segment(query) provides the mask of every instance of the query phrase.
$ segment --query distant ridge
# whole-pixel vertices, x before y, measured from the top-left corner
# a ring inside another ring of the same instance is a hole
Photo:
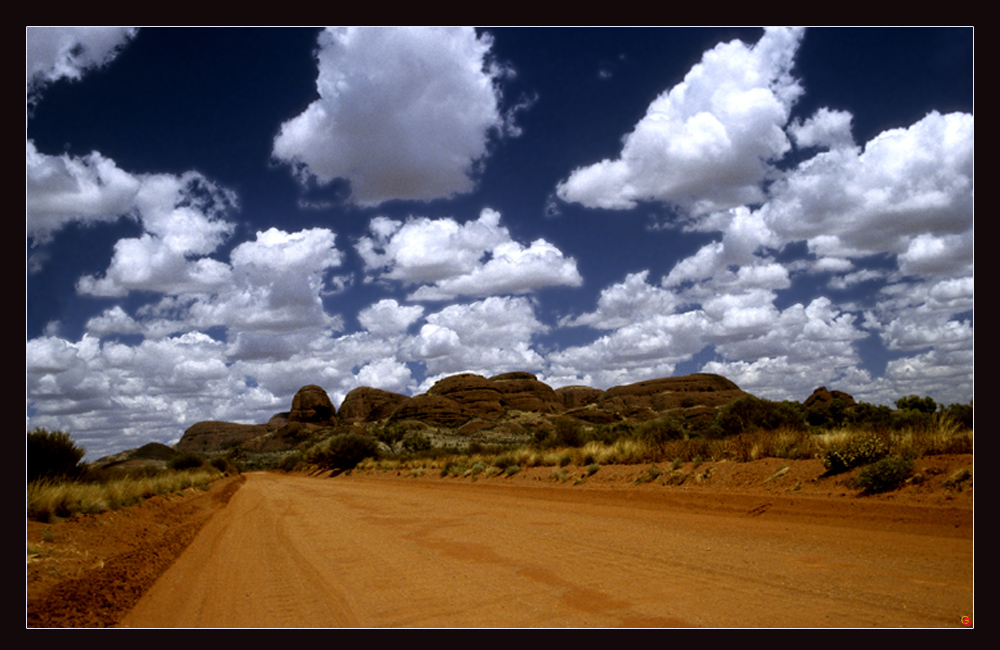
[[[499,429],[512,435],[526,435],[558,418],[573,418],[591,424],[638,423],[666,415],[688,419],[713,417],[716,408],[748,395],[733,382],[719,375],[703,373],[644,381],[603,390],[582,386],[573,386],[553,389],[529,372],[510,372],[488,378],[470,373],[453,375],[440,380],[425,393],[413,397],[369,387],[359,387],[348,393],[339,409],[335,409],[324,389],[314,385],[304,386],[295,394],[290,412],[275,415],[267,424],[249,425],[215,421],[198,422],[187,429],[176,446],[177,451],[210,454],[236,449],[248,451],[282,451],[297,448],[314,432],[336,428],[370,434],[372,428],[397,424],[428,428],[461,436],[486,429]]]

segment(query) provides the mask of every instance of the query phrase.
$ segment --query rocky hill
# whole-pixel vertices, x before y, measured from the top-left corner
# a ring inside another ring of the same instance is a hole
[[[318,432],[348,430],[364,433],[379,427],[396,426],[461,437],[487,431],[499,435],[525,436],[553,426],[557,418],[571,418],[590,424],[637,423],[660,417],[712,418],[716,408],[748,394],[724,377],[704,373],[645,381],[603,390],[582,386],[563,387],[555,390],[528,372],[510,372],[488,378],[467,372],[439,380],[425,393],[413,397],[364,386],[350,391],[337,411],[323,388],[313,385],[302,387],[294,396],[290,412],[275,415],[267,424],[251,425],[212,421],[199,422],[189,427],[176,446],[177,451],[210,454],[235,449],[250,451],[282,451],[296,448]]]

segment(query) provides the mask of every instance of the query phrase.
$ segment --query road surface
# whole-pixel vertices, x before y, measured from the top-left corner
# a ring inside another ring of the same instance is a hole
[[[961,616],[973,616],[972,511],[865,503],[859,499],[771,497],[632,488],[609,490],[562,486],[516,487],[502,481],[423,480],[353,476],[333,479],[256,473],[204,528],[194,542],[120,623],[128,627],[829,627],[960,626]]]

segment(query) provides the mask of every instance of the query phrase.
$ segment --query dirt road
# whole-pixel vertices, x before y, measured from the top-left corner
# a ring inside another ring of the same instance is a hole
[[[857,500],[698,494],[678,491],[570,489],[366,477],[312,478],[253,473],[227,506],[210,521],[187,550],[120,623],[130,627],[304,627],[308,626],[419,627],[789,626],[938,626],[959,627],[961,616],[973,616],[972,510],[862,503]]]

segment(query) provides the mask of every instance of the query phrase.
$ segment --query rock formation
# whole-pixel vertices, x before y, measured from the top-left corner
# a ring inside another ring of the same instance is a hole
[[[495,427],[512,434],[522,435],[556,417],[571,417],[593,425],[630,421],[635,423],[663,416],[704,419],[712,417],[717,407],[747,395],[732,382],[718,375],[698,374],[645,381],[603,390],[582,386],[570,386],[554,390],[528,372],[509,372],[489,378],[470,373],[449,376],[437,382],[424,394],[411,397],[374,388],[359,387],[347,394],[338,413],[325,390],[315,385],[304,386],[294,395],[290,412],[275,414],[266,425],[245,425],[211,421],[197,423],[188,429],[176,447],[180,451],[211,453],[235,447],[253,451],[283,451],[306,444],[315,432],[341,425],[363,432],[374,426],[411,421],[464,434]]]
[[[335,409],[326,391],[317,385],[308,385],[299,389],[293,398],[291,410],[288,417],[288,423],[296,422],[326,425],[336,425]]]
[[[840,399],[845,407],[852,408],[856,406],[854,398],[848,393],[836,390],[830,391],[825,387],[818,387],[813,392],[805,401],[803,405],[808,409],[829,407],[835,399]]]
[[[232,423],[220,421],[203,421],[194,424],[185,431],[179,442],[175,445],[175,449],[180,452],[201,453],[215,452],[236,447],[243,443],[256,439],[269,433],[267,426],[263,425],[252,425]]]
[[[563,402],[552,388],[537,379],[533,374],[525,372],[513,372],[494,376],[489,380],[493,386],[500,394],[501,405],[506,409],[511,409],[528,412],[549,413],[557,413],[564,409]]]
[[[385,419],[402,403],[412,398],[408,396],[368,387],[359,387],[350,391],[346,396],[338,412],[338,419],[343,423],[374,422]]]

